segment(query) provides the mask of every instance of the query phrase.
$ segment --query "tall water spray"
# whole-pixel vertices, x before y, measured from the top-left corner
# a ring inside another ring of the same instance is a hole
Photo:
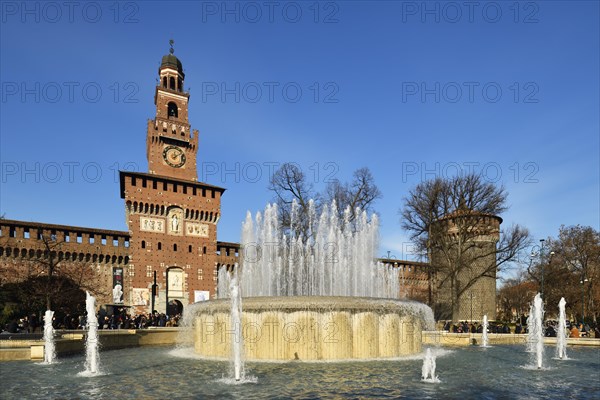
[[[56,357],[55,344],[54,333],[54,329],[52,324],[54,312],[55,311],[47,310],[44,317],[44,363],[51,364],[55,361]]]
[[[435,374],[436,370],[436,358],[432,353],[430,348],[427,348],[426,351],[422,367],[422,380],[428,382],[439,382],[439,381]]]
[[[353,215],[348,208],[340,218],[335,204],[323,207],[322,213],[317,217],[314,203],[310,200],[308,211],[301,213],[297,204],[292,204],[289,229],[282,228],[279,224],[277,205],[269,205],[254,218],[248,213],[242,229],[240,262],[234,269],[239,275],[231,274],[224,268],[220,268],[218,278],[218,300],[196,306],[196,332],[195,349],[198,353],[212,357],[227,357],[230,351],[234,377],[247,383],[241,354],[251,360],[338,360],[388,358],[421,352],[421,330],[433,329],[435,325],[431,308],[419,302],[398,299],[401,295],[400,273],[402,269],[376,262],[375,255],[378,245],[378,220],[376,214],[369,219],[366,213],[357,209]],[[275,336],[262,335],[242,350],[241,329],[237,315],[241,315],[241,292],[244,296],[244,320],[251,324],[273,323],[276,327],[270,334]],[[223,347],[221,341],[205,327],[204,321],[218,321],[217,312],[231,313],[228,331],[234,333],[240,347]],[[340,337],[331,342],[320,339],[324,332],[308,335],[316,328],[328,329],[334,325]],[[294,325],[303,336],[301,344],[293,344],[286,339],[288,332],[285,327]],[[380,339],[382,344],[373,346]],[[381,338],[374,342],[373,337]]]
[[[534,320],[533,309],[534,306],[533,301],[530,305],[529,313],[527,317],[526,324],[526,334],[527,332],[525,344],[526,342],[526,352],[529,353],[534,353],[535,351],[534,335],[532,335],[531,328],[534,325],[533,318]]]
[[[230,315],[233,332],[233,337],[231,341],[232,347],[232,353],[233,373],[235,381],[239,381],[243,378],[244,372],[244,368],[242,359],[243,343],[241,322],[242,308],[241,296],[238,275],[238,269],[237,266],[234,270],[230,283],[231,312]]]
[[[293,202],[291,213],[291,228],[286,235],[278,223],[278,210],[276,205],[267,205],[263,214],[258,213],[254,219],[249,211],[242,229],[242,261],[240,283],[244,296],[349,296],[391,298],[400,298],[400,268],[394,268],[375,261],[375,255],[378,248],[378,219],[375,214],[369,219],[366,212],[357,211],[355,220],[351,220],[351,210],[347,209],[340,220],[335,204],[324,206],[321,214],[317,217],[314,202],[309,203],[308,221],[299,221],[299,206]],[[229,280],[226,269],[220,269],[218,297],[227,297],[227,284]]]
[[[99,369],[98,335],[98,322],[96,314],[96,298],[86,291],[87,330],[86,345],[86,352],[85,373],[92,374],[98,373]]]
[[[544,311],[543,306],[543,301],[539,292],[535,297],[530,310],[530,314],[527,321],[528,325],[528,335],[527,339],[528,345],[528,351],[531,351],[533,355],[533,365],[539,369],[543,367],[544,346],[543,341],[544,337],[543,322]]]
[[[556,357],[560,359],[567,359],[566,349],[567,343],[567,337],[568,335],[566,325],[566,317],[565,308],[566,302],[563,296],[559,302],[559,322],[557,332],[556,331],[557,338]]]
[[[483,347],[487,347],[488,345],[488,321],[487,314],[483,317],[482,336],[482,345]]]

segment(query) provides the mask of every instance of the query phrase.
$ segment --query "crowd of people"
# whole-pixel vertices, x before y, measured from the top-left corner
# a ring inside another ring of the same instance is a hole
[[[29,316],[25,316],[21,318],[14,318],[9,321],[4,327],[0,327],[0,332],[15,333],[40,333],[43,329],[43,316],[39,318],[34,312]]]
[[[109,315],[104,310],[100,310],[98,317],[98,329],[144,329],[154,327],[178,327],[181,315],[169,316],[163,313],[154,312],[145,314],[145,313],[131,315],[127,312],[122,311]],[[11,319],[6,325],[0,328],[0,332],[15,333],[41,333],[44,328],[44,316],[37,317],[36,312],[22,317]],[[69,312],[56,312],[53,318],[52,324],[54,329],[71,330],[86,329],[87,321],[87,317],[85,313],[79,314],[73,314]]]
[[[569,336],[573,338],[585,337],[592,338],[600,338],[600,325],[594,322],[592,325],[585,323],[587,324],[579,323],[581,324],[571,323],[566,326],[569,331]],[[556,337],[556,334],[552,335]],[[548,334],[545,336],[549,336]]]
[[[483,333],[483,325],[476,322],[466,322],[468,321],[459,322],[456,324],[452,324],[448,320],[444,325],[443,330],[454,333]],[[507,323],[492,323],[494,322],[488,324],[488,333],[511,333],[511,330]]]
[[[99,329],[145,329],[153,327],[178,327],[181,318],[180,314],[172,316],[157,312],[136,314],[132,315],[124,309],[119,309],[110,315],[102,308],[97,316]],[[4,326],[0,328],[0,332],[15,333],[42,333],[44,325],[44,316],[39,316],[35,313],[16,319],[12,319]],[[58,311],[54,316],[52,324],[55,329],[71,330],[86,329],[87,322],[85,313],[74,313]],[[582,337],[595,338],[600,338],[600,323],[578,323],[567,321],[566,328],[569,337],[578,338]],[[488,323],[488,333],[501,334],[528,334],[527,324],[520,321],[513,326],[505,322],[492,322]],[[483,333],[483,327],[482,323],[462,321],[454,324],[450,321],[446,321],[443,326],[443,330],[454,333]],[[557,337],[558,321],[548,320],[545,324],[544,333],[546,337]]]
[[[163,313],[159,313],[155,311],[154,313],[144,314],[139,314],[132,316],[128,313],[122,314],[114,314],[110,316],[106,315],[102,316],[98,315],[98,325],[99,329],[144,329],[152,327],[178,327],[181,316],[180,314],[170,317]]]
[[[581,337],[600,338],[600,325],[597,323],[587,324],[566,321],[566,333],[570,337],[577,338]],[[454,324],[450,321],[446,321],[443,327],[443,330],[454,333],[483,333],[483,325],[476,322],[469,322],[465,321]],[[488,325],[488,333],[505,334],[527,334],[528,330],[527,325],[517,322],[513,328],[507,323],[490,322]],[[558,329],[558,321],[549,320],[545,322],[544,336],[549,337],[556,337]]]

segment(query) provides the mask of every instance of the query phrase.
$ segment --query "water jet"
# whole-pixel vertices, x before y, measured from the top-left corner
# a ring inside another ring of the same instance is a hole
[[[488,347],[488,323],[487,314],[483,316],[482,336],[482,346],[484,347]]]
[[[559,321],[558,328],[556,332],[557,340],[556,357],[560,359],[566,359],[567,357],[566,351],[567,341],[567,337],[568,335],[566,325],[566,315],[565,310],[566,302],[563,296],[559,302]]]
[[[43,333],[44,341],[44,363],[51,364],[55,362],[56,357],[55,344],[53,322],[54,311],[46,310],[44,318],[44,335]]]
[[[532,353],[532,365],[538,369],[542,369],[543,365],[544,348],[543,337],[544,339],[543,318],[544,314],[543,303],[540,293],[537,293],[531,306],[530,310],[530,314],[527,321],[528,327],[528,335],[527,337],[528,351]]]
[[[98,339],[98,323],[96,315],[96,298],[86,291],[87,330],[86,339],[86,357],[84,374],[97,374],[99,371],[99,362]]]

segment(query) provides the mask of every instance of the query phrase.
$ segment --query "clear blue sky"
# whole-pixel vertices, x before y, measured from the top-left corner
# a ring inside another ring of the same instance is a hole
[[[146,119],[154,117],[153,91],[161,57],[167,53],[170,37],[186,71],[186,88],[190,88],[190,122],[200,131],[199,176],[208,183],[225,187],[218,240],[239,241],[241,224],[247,210],[260,211],[273,195],[267,190],[269,173],[275,165],[288,161],[297,162],[319,190],[328,177],[350,180],[353,170],[369,166],[384,197],[374,205],[381,217],[381,255],[388,251],[400,258],[411,258],[407,235],[400,227],[398,211],[407,192],[421,180],[472,168],[508,189],[510,210],[503,215],[504,224],[520,223],[530,229],[535,239],[556,235],[561,224],[583,224],[599,228],[599,130],[599,9],[597,1],[478,2],[470,7],[463,2],[266,2],[129,2],[1,2],[1,175],[0,212],[11,219],[125,230],[124,204],[119,196],[118,169],[148,170],[145,152]]]

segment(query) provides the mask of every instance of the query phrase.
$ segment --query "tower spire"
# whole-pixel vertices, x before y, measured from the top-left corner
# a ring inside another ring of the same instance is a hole
[[[163,56],[159,70],[159,81],[155,91],[154,102],[156,106],[156,116],[154,120],[149,122],[147,140],[147,153],[149,173],[159,175],[188,180],[197,181],[197,166],[196,162],[198,139],[198,132],[191,129],[188,117],[188,110],[189,94],[183,90],[185,76],[181,61],[173,54],[174,39],[169,39],[170,53]]]

